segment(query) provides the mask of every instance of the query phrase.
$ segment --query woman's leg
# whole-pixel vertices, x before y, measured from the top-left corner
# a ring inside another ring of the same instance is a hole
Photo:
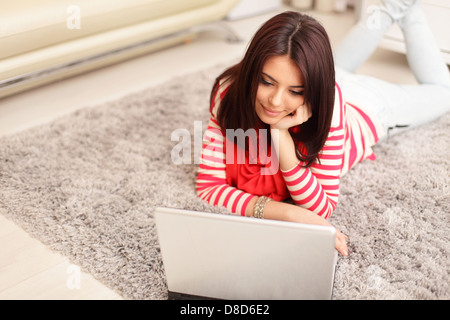
[[[340,44],[334,51],[335,66],[347,72],[355,72],[372,54],[378,46],[385,33],[391,26],[393,22],[391,18],[377,7],[373,7],[366,19],[359,22],[348,32],[346,36]]]
[[[409,65],[417,80],[421,84],[430,84],[441,85],[445,87],[450,87],[450,77],[449,70],[442,57],[442,55],[424,14],[418,5],[413,5],[410,10],[398,23],[404,35],[405,43],[407,50],[407,58]]]
[[[336,66],[348,72],[353,72],[369,58],[378,46],[385,33],[389,30],[393,23],[398,21],[406,15],[412,6],[416,4],[419,0],[382,0],[379,4],[368,7],[367,17],[352,28],[334,52]]]
[[[423,124],[435,119],[450,110],[450,77],[448,69],[444,62],[436,42],[419,6],[419,0],[404,1],[390,0],[385,0],[380,3],[376,22],[371,29],[370,19],[376,19],[372,14],[366,21],[357,25],[350,33],[343,43],[336,51],[335,56],[337,68],[336,78],[341,84],[349,102],[359,106],[372,114],[375,114],[386,130],[392,134],[408,128]],[[420,85],[397,85],[371,77],[351,73],[357,68],[370,56],[377,46],[379,41],[393,22],[397,22],[404,32],[408,59],[411,67]]]
[[[405,16],[397,22],[403,32],[407,51],[407,59],[410,67],[420,85],[409,85],[399,86],[400,91],[397,93],[392,92],[394,104],[393,115],[397,123],[413,127],[429,122],[450,111],[450,75],[449,70],[443,59],[442,55],[424,14],[419,5],[419,0],[411,8]],[[396,128],[391,132],[401,131]]]

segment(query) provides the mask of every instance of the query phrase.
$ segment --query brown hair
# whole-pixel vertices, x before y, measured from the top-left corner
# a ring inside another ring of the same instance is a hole
[[[297,157],[308,166],[316,159],[326,140],[330,129],[334,103],[335,87],[335,79],[333,55],[328,35],[322,25],[311,17],[297,12],[289,11],[277,15],[270,19],[256,32],[241,62],[228,69],[218,77],[211,93],[211,103],[212,103],[221,80],[226,79],[224,85],[230,85],[227,93],[221,102],[217,115],[218,121],[223,131],[227,129],[242,129],[259,128],[267,126],[258,118],[254,107],[258,86],[261,80],[262,69],[266,61],[273,56],[287,55],[295,62],[303,74],[305,87],[304,92],[305,101],[310,104],[312,111],[312,117],[300,126],[300,131],[291,134],[296,142],[301,142],[305,148],[297,149]]]

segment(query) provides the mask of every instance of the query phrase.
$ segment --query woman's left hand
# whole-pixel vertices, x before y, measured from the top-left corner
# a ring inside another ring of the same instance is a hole
[[[308,120],[312,116],[311,107],[306,103],[296,109],[295,111],[281,119],[278,123],[272,125],[271,128],[274,129],[279,129],[281,130],[288,129],[292,127],[300,125]]]

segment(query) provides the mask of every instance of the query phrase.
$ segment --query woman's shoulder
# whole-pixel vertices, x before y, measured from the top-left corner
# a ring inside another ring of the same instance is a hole
[[[213,89],[213,96],[212,96],[210,109],[211,113],[215,116],[217,116],[217,112],[220,105],[223,99],[227,93],[229,89],[232,82],[231,78],[229,77],[225,77],[227,78],[221,78],[217,80]]]
[[[332,120],[331,125],[332,128],[342,128],[343,126],[345,114],[345,100],[340,87],[338,83],[335,83],[335,96],[334,103]]]
[[[227,77],[223,78],[220,78],[217,83],[216,88],[218,94],[220,99],[223,99],[233,81],[231,78],[232,77]]]

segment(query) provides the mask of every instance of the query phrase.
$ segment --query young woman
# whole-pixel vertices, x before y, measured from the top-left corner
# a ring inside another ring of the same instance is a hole
[[[450,75],[419,6],[419,0],[383,0],[371,23],[362,22],[353,28],[334,57],[326,31],[317,21],[306,15],[295,12],[285,12],[270,19],[255,34],[242,61],[228,69],[218,77],[211,93],[211,118],[205,136],[201,162],[198,169],[197,182],[197,195],[212,204],[225,207],[239,215],[321,225],[330,225],[327,219],[335,209],[338,201],[340,178],[351,168],[362,160],[375,158],[371,147],[388,134],[432,120],[450,110]],[[353,73],[370,55],[392,23],[398,23],[404,32],[409,62],[420,85],[401,86]],[[336,248],[342,255],[348,255],[346,236],[337,231]]]

